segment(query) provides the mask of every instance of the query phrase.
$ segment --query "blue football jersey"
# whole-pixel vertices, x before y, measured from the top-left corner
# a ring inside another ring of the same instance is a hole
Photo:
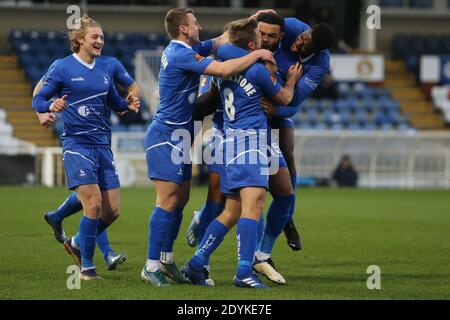
[[[96,61],[103,61],[108,65],[108,69],[112,78],[122,87],[126,88],[133,84],[134,80],[129,74],[126,70],[122,63],[117,59],[113,57],[103,55],[96,58]],[[62,59],[56,59],[50,66],[47,71],[42,78],[43,79],[48,75]]]
[[[115,57],[105,56],[104,57],[103,55],[96,58],[96,61],[101,61],[105,62],[110,70],[111,74],[111,76],[121,87],[126,88],[133,84],[134,80],[129,74],[121,62],[117,59]]]
[[[303,74],[300,80],[297,82],[294,97],[290,104],[292,106],[298,106],[307,98],[308,98],[321,82],[329,70],[330,64],[330,55],[329,50],[323,50],[318,53],[305,58],[292,54],[290,49],[296,38],[299,35],[310,28],[310,26],[303,22],[295,18],[285,18],[285,36],[281,41],[278,49],[274,55],[278,68],[278,75],[281,80],[286,81],[286,75],[289,67],[299,61],[301,62],[303,69]]]
[[[119,96],[113,84],[110,66],[101,59],[96,59],[94,63],[89,65],[80,59],[75,53],[64,58],[58,60],[43,78],[43,87],[33,99],[33,109],[39,112],[47,112],[52,102],[50,99],[55,96],[60,97],[67,95],[66,103],[69,107],[61,113],[64,123],[64,131],[61,137],[63,150],[77,145],[90,146],[109,146],[110,127],[109,118],[111,108],[115,111],[123,111],[128,109],[126,101]]]
[[[192,118],[192,114],[198,94],[200,76],[213,60],[207,57],[212,49],[212,41],[210,40],[200,43],[192,47],[181,41],[173,39],[163,52],[161,59],[161,65],[159,75],[159,88],[160,100],[158,109],[155,115],[155,119],[170,125],[181,125],[188,124]]]
[[[260,98],[264,96],[269,98],[277,94],[281,87],[279,83],[273,83],[269,72],[263,63],[257,62],[240,74],[227,78],[219,79],[218,84],[221,94],[222,103],[224,108],[224,129],[267,129],[267,118],[260,103]],[[236,52],[242,52],[243,49],[230,45],[225,45],[220,47],[217,54],[218,58],[224,61],[235,57]]]

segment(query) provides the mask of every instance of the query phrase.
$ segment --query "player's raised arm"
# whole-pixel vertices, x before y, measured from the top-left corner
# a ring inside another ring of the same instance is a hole
[[[302,67],[300,63],[296,63],[296,64],[290,67],[287,74],[287,80],[284,87],[274,96],[269,99],[274,102],[281,105],[288,105],[292,100],[294,96],[294,89],[298,80],[300,79],[302,72]]]
[[[274,62],[273,53],[267,50],[263,49],[252,51],[252,52],[243,57],[235,59],[228,60],[224,62],[212,61],[208,66],[203,73],[205,74],[222,77],[226,78],[240,73],[250,67],[254,63],[259,60],[268,61]]]

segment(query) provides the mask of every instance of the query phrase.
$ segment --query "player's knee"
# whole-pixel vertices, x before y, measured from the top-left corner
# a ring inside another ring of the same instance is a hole
[[[171,196],[163,197],[159,199],[158,198],[157,204],[159,207],[165,210],[170,212],[175,211],[175,209],[181,205],[181,203],[177,197],[173,195]]]
[[[234,212],[228,209],[225,209],[219,216],[217,219],[218,219],[218,221],[225,225],[227,228],[231,228],[235,225],[236,225],[239,218],[240,217],[239,212]]]
[[[222,204],[222,206],[225,202],[225,198],[221,192],[220,193],[220,189],[216,191],[208,193],[207,201],[210,202],[218,204]]]
[[[97,217],[99,217],[102,211],[102,205],[100,200],[96,199],[89,199],[87,202],[87,204],[84,209],[85,209],[86,212]]]
[[[115,208],[108,208],[108,210],[105,210],[107,211],[103,213],[103,217],[107,217],[105,218],[111,223],[118,219],[120,215],[120,209],[117,207],[113,207]]]

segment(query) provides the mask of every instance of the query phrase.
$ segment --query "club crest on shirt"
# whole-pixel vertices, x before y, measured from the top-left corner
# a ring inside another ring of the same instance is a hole
[[[200,62],[204,59],[206,58],[197,53],[196,54],[195,52],[194,57],[198,62]]]

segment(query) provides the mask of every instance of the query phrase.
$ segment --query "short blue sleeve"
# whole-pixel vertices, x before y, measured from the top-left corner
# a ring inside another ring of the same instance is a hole
[[[227,60],[239,58],[244,56],[248,54],[250,52],[246,50],[239,47],[229,44],[225,44],[221,46],[220,46],[217,51],[217,58],[220,60]]]
[[[60,60],[61,59],[56,59],[50,66],[47,71],[42,78],[42,79],[44,82],[46,78],[49,73],[56,67]]]
[[[274,84],[272,80],[269,72],[267,68],[261,63],[255,63],[248,72],[246,76],[250,78],[248,79],[253,82],[257,86],[261,89],[262,95],[269,98],[275,96],[282,88],[278,81]]]
[[[49,108],[52,102],[51,100],[54,96],[58,96],[59,92],[61,88],[62,81],[59,70],[58,65],[54,65],[52,69],[51,67],[43,78],[43,83],[42,87],[32,100],[32,107],[36,112],[42,113],[49,112]]]
[[[307,71],[297,83],[295,88],[294,97],[290,104],[290,105],[295,106],[299,105],[314,92],[317,87],[322,81],[325,76],[329,70],[329,63],[318,63],[310,66]]]
[[[198,43],[192,46],[192,49],[196,52],[202,56],[209,56],[211,53],[213,42],[212,40],[207,40]]]
[[[183,49],[177,57],[176,64],[178,68],[187,71],[193,72],[199,74],[203,74],[208,65],[214,60],[210,58],[205,57],[194,51],[190,49]]]
[[[125,68],[120,61],[115,58],[111,59],[113,73],[112,75],[114,80],[118,82],[119,85],[125,88],[129,87],[132,83],[133,84],[134,80],[129,74]]]
[[[125,99],[121,98],[111,81],[109,88],[107,96],[107,104],[113,111],[118,112],[122,112],[128,110],[128,105]]]

